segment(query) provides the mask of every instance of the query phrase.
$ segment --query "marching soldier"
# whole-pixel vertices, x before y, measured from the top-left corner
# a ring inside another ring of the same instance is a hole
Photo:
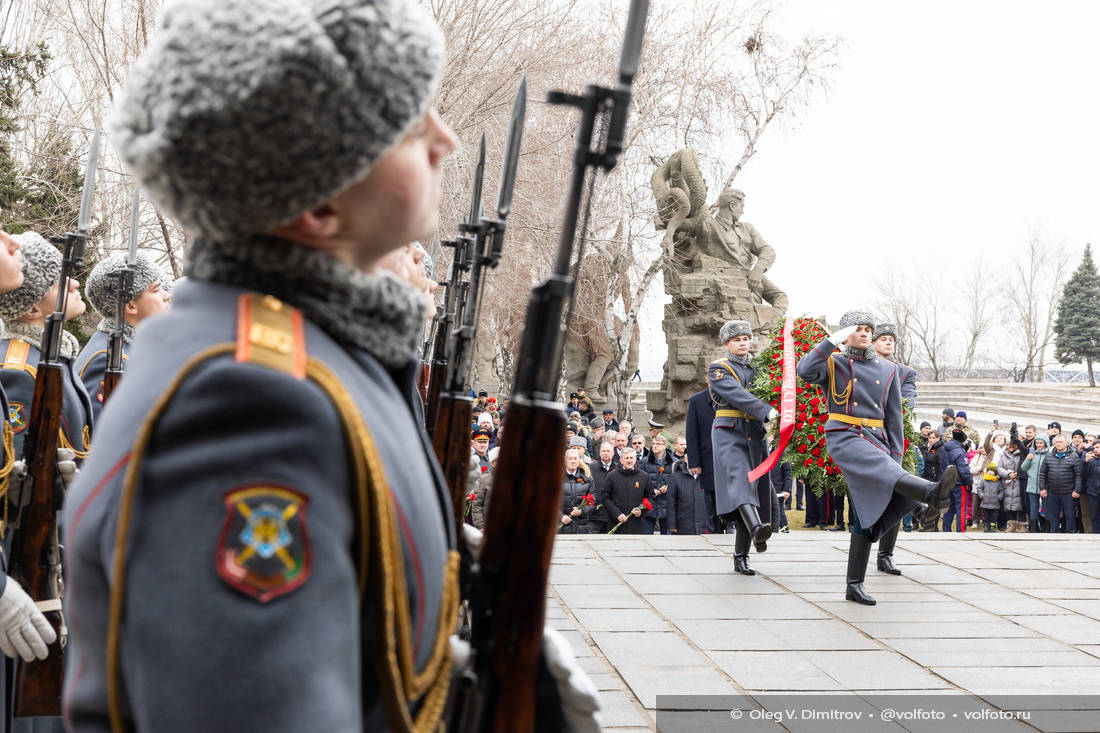
[[[720,329],[719,338],[728,351],[728,357],[710,364],[707,373],[710,396],[715,405],[715,419],[712,426],[716,509],[719,517],[733,521],[736,526],[734,561],[736,572],[747,575],[756,575],[747,561],[750,539],[758,552],[766,552],[766,541],[771,535],[771,510],[773,499],[770,481],[766,475],[753,482],[748,481],[747,473],[766,458],[768,450],[763,422],[776,417],[776,411],[747,390],[755,376],[749,353],[752,337],[751,327],[747,321],[731,320]]]
[[[35,389],[35,377],[41,357],[40,347],[47,316],[56,309],[61,286],[67,288],[65,320],[69,320],[83,314],[86,308],[78,289],[78,282],[70,277],[66,283],[60,282],[62,256],[58,250],[33,231],[18,235],[22,247],[24,282],[20,287],[0,295],[0,317],[3,321],[7,338],[0,340],[0,350],[4,354],[0,380],[9,402],[8,414],[12,425],[14,454],[21,457]],[[68,365],[65,376],[59,444],[62,448],[73,450],[78,461],[87,457],[90,446],[92,421],[92,406],[84,385],[72,371],[71,367],[80,347],[75,336],[64,329],[61,333],[60,359]]]
[[[184,281],[172,293],[173,308],[139,330],[130,367],[104,414],[97,448],[74,486],[65,506],[71,635],[65,706],[72,731],[436,730],[443,712],[452,669],[451,639],[458,611],[458,552],[448,491],[412,403],[426,304],[422,292],[375,266],[386,254],[433,233],[444,159],[456,142],[431,105],[445,56],[439,28],[415,0],[178,0],[165,6],[158,31],[132,69],[111,121],[117,152],[151,197],[192,235]],[[551,673],[564,700],[574,680],[587,678],[569,662]]]
[[[75,360],[74,368],[91,398],[93,418],[97,418],[104,402],[103,383],[108,361],[108,342],[111,334],[116,328],[115,319],[120,274],[127,268],[126,258],[123,253],[115,252],[98,262],[87,279],[85,290],[88,301],[102,318],[96,329]],[[123,296],[125,300],[123,315],[123,359],[128,362],[134,329],[144,319],[168,309],[170,300],[169,292],[162,287],[164,276],[152,257],[143,251],[139,251],[132,286]]]
[[[894,363],[897,371],[901,398],[911,406],[915,406],[917,394],[916,384],[917,372],[912,367],[898,363],[894,358],[897,336],[897,330],[894,324],[886,322],[875,325],[872,337],[872,344],[879,357]],[[877,567],[880,571],[899,576],[901,572],[893,562],[893,552],[899,533],[899,525],[886,531],[880,539],[877,554]],[[912,446],[911,450],[918,450],[917,446]]]
[[[823,386],[829,406],[826,439],[830,455],[843,471],[854,511],[847,571],[846,599],[867,605],[875,605],[876,601],[863,588],[871,544],[897,528],[902,517],[922,503],[931,505],[927,511],[935,511],[948,497],[955,480],[955,470],[949,469],[937,484],[909,474],[901,466],[904,439],[902,405],[898,371],[892,363],[878,356],[871,344],[875,320],[868,311],[850,311],[841,318],[839,331],[819,343],[798,362],[797,373],[804,381]]]

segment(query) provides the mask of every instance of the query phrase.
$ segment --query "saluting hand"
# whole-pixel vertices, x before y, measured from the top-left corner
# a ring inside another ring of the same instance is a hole
[[[839,346],[844,344],[852,334],[856,332],[858,326],[849,326],[838,330],[831,335],[829,339],[833,344]]]

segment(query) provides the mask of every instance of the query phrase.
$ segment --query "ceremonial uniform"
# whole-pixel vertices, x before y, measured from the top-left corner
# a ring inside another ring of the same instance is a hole
[[[0,371],[0,383],[8,398],[8,414],[13,433],[14,454],[22,457],[33,400],[37,370],[41,357],[39,346],[42,328],[30,327],[20,323],[7,323],[10,338],[0,340],[0,350],[4,355],[3,367]],[[74,450],[78,464],[87,456],[90,449],[93,418],[91,402],[83,384],[72,372],[73,358],[61,356],[60,360],[64,365],[63,393],[59,445]]]
[[[746,386],[753,383],[755,371],[750,365],[728,358],[712,363],[708,368],[708,387],[715,405],[715,419],[712,425],[712,439],[714,462],[716,508],[718,515],[731,513],[744,504],[756,506],[760,512],[762,521],[769,522],[772,501],[770,481],[765,477],[751,483],[746,475],[767,457],[768,450],[764,422],[772,408],[749,392]]]
[[[763,423],[772,415],[773,409],[748,391],[756,375],[748,355],[736,355],[732,351],[727,358],[710,364],[707,371],[708,389],[715,408],[712,436],[716,512],[719,517],[735,524],[734,566],[737,573],[755,575],[747,560],[750,539],[759,553],[766,551],[766,540],[770,537],[772,509],[775,499],[767,473],[754,481],[749,480],[748,473],[766,458],[768,448]],[[743,345],[752,334],[750,325],[746,321],[732,320],[722,326],[718,340],[727,346],[734,341]]]
[[[93,418],[97,418],[104,403],[104,377],[107,370],[109,333],[97,328],[74,361],[73,368],[76,376],[83,384],[86,392],[89,396]],[[128,340],[123,342],[122,348],[124,365],[128,362],[131,345]]]
[[[804,381],[822,386],[829,404],[829,419],[825,426],[825,436],[830,455],[843,471],[858,524],[875,539],[907,513],[917,507],[917,503],[900,496],[895,497],[893,489],[899,478],[907,473],[901,466],[904,442],[901,398],[898,371],[893,363],[876,355],[873,349],[850,349],[837,353],[833,343],[826,338],[798,362],[797,373]]]
[[[834,342],[843,336],[825,338],[800,360],[797,367],[797,375],[808,383],[820,385],[827,399],[828,413],[825,432],[829,455],[843,471],[854,516],[850,542],[846,583],[846,599],[867,605],[877,603],[863,588],[872,541],[880,541],[879,569],[892,574],[901,574],[892,564],[892,551],[902,517],[919,507],[922,502],[938,504],[946,499],[943,481],[938,485],[908,474],[901,465],[904,451],[904,421],[899,369],[894,363],[878,355],[873,347],[863,348],[848,345],[838,353]],[[858,333],[860,326],[875,329],[874,317],[866,311],[849,311],[840,321],[841,328],[850,333]],[[953,482],[954,474],[952,470],[945,480]]]
[[[234,287],[189,281],[174,292],[174,310],[139,329],[134,362],[104,415],[102,440],[74,486],[65,509],[70,575],[67,608],[74,635],[64,707],[78,730],[107,730],[112,705],[128,726],[155,731],[308,730],[371,730],[384,728],[383,708],[398,704],[409,715],[439,716],[448,684],[448,644],[457,609],[456,560],[449,496],[410,400],[417,362],[389,369],[366,349],[344,346],[283,302]],[[379,635],[377,623],[396,612],[396,633]],[[210,686],[213,679],[234,680],[223,696]],[[379,678],[376,658],[390,659]]]

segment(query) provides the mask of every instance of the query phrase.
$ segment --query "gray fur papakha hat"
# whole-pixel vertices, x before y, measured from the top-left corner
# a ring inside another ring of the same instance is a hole
[[[872,341],[876,340],[881,337],[888,335],[893,336],[896,341],[897,339],[897,330],[895,324],[887,322],[883,323],[880,323],[874,326]]]
[[[874,315],[865,310],[852,310],[847,312],[841,317],[839,325],[842,328],[861,325],[867,325],[874,329],[877,321]]]
[[[422,115],[435,91],[445,55],[442,35],[434,19],[413,0],[174,0],[164,9],[156,35],[131,69],[110,124],[118,154],[160,206],[192,233],[218,240],[266,232],[327,201],[363,177],[386,150]]]
[[[719,339],[720,343],[724,344],[732,338],[743,335],[752,335],[752,330],[750,325],[747,321],[741,320],[730,320],[723,325],[719,333]]]
[[[60,280],[62,259],[61,252],[36,232],[28,231],[13,237],[20,242],[20,251],[23,261],[24,282],[20,287],[8,292],[0,293],[0,318],[7,320],[16,320],[41,301],[52,286]]]
[[[104,318],[113,318],[115,314],[118,286],[118,275],[126,269],[126,254],[121,252],[113,252],[96,264],[86,282],[85,293],[90,304]],[[138,251],[132,288],[124,295],[124,303],[133,300],[155,283],[163,281],[163,272],[150,255],[143,251]]]

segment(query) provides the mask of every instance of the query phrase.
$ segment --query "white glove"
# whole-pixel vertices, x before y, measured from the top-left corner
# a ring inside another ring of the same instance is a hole
[[[562,702],[562,710],[567,732],[572,733],[597,733],[601,730],[599,697],[595,686],[587,675],[577,664],[573,653],[567,641],[554,629],[544,628],[543,653],[546,660],[548,670],[555,681],[558,694]]]
[[[775,408],[771,408],[766,419],[768,421],[772,421],[777,418],[779,414]]]
[[[471,525],[467,524],[463,524],[463,539],[472,556],[475,561],[479,561],[483,540],[483,533],[479,530]]]
[[[849,337],[856,332],[858,325],[839,329],[828,338],[834,345],[839,346],[845,344]]]
[[[471,653],[471,646],[469,642],[462,639],[456,635],[449,636],[449,644],[452,657],[451,678],[453,679],[462,674],[466,667]]]
[[[48,655],[48,645],[57,640],[55,631],[17,581],[9,576],[3,593],[0,597],[0,650],[6,655],[13,658],[17,655],[26,662],[31,662],[36,658],[44,661]]]
[[[75,453],[72,449],[64,448],[58,448],[56,458],[56,468],[65,489],[68,490],[75,479],[79,472],[76,466],[75,459]]]

